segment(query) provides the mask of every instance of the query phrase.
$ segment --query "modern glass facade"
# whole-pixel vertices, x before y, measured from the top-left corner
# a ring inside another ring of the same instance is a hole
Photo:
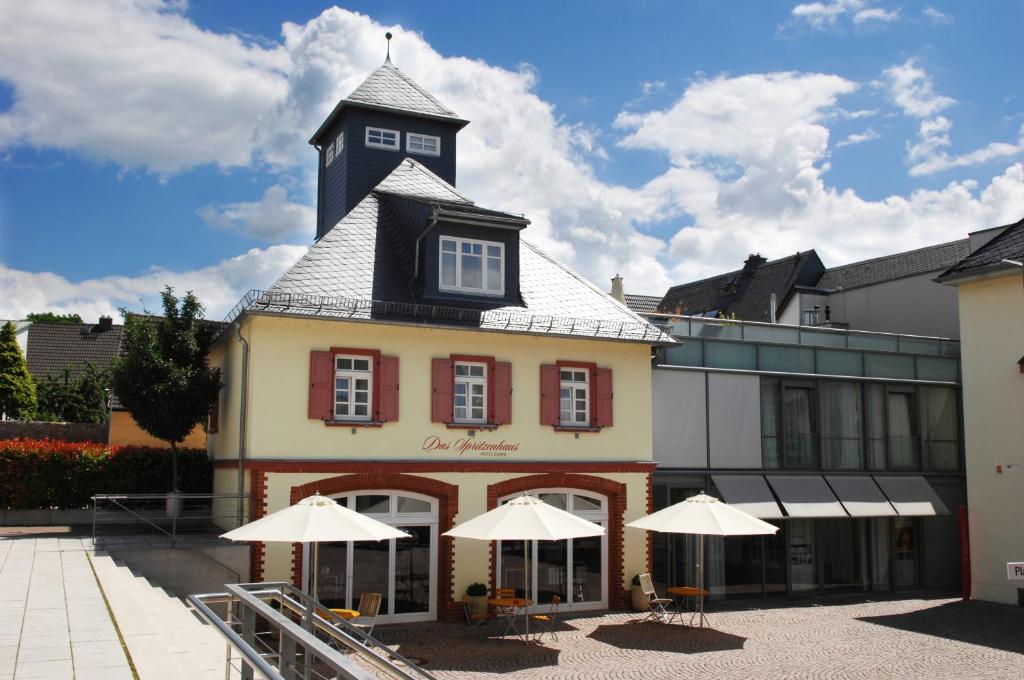
[[[957,510],[965,501],[959,355],[959,342],[949,339],[690,318],[665,323],[682,343],[659,351],[655,369],[655,442],[654,509],[662,508],[702,491],[734,503],[714,482],[724,476],[756,478],[775,514],[762,516],[781,530],[773,536],[706,538],[704,576],[712,600],[840,592],[866,592],[959,586],[960,545]],[[696,585],[697,537],[654,534],[652,570],[660,586]],[[912,479],[939,500],[935,517],[902,500],[886,483],[897,476],[896,484]],[[819,487],[832,503],[814,506],[819,499],[800,497],[801,490]],[[857,497],[856,489],[868,489],[878,500]],[[797,492],[788,491],[781,481],[796,485]],[[698,411],[699,417],[687,417],[683,410]]]

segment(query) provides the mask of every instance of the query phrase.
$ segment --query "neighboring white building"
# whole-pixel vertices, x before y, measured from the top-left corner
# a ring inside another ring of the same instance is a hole
[[[1007,580],[1006,562],[1024,560],[1024,416],[1024,276],[1024,219],[1014,224],[971,234],[973,252],[939,277],[939,281],[958,288],[962,351],[963,396],[971,562],[971,590],[973,598],[1011,604],[1024,604],[1024,583]]]
[[[15,327],[15,333],[17,342],[23,355],[27,355],[28,330],[32,322],[23,320],[10,320]],[[8,320],[0,320],[0,326],[6,324]]]

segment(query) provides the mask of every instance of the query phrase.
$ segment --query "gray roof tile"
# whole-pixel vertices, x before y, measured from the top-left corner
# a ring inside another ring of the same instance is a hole
[[[850,289],[946,269],[965,257],[969,251],[969,238],[959,240],[866,260],[828,269],[817,284],[818,288],[833,289]]]
[[[412,201],[472,202],[417,162],[405,162],[377,186],[388,195],[370,194],[326,234],[265,293],[255,292],[240,307],[250,310],[386,321],[389,315],[441,323],[503,331],[617,339],[648,343],[673,343],[672,339],[567,267],[550,258],[524,239],[520,239],[520,293],[524,305],[492,308],[421,306],[408,288],[411,272],[403,256],[403,246],[393,241],[408,233],[407,225],[389,225],[389,220],[400,220],[402,212],[385,210],[389,196],[400,195]],[[480,214],[505,215],[473,207]]]
[[[1000,234],[966,256],[938,277],[938,280],[944,282],[974,276],[978,276],[1013,267],[1003,262],[1004,258],[1019,262],[1024,260],[1024,218],[1016,223],[1006,226]]]
[[[27,360],[29,370],[37,380],[52,375],[60,375],[65,367],[69,368],[71,377],[76,378],[81,375],[87,363],[91,363],[98,368],[104,369],[109,368],[112,359],[118,355],[122,334],[122,325],[113,325],[106,331],[92,324],[72,324],[34,323],[28,328]]]
[[[347,102],[383,108],[414,112],[431,116],[459,120],[457,114],[443,105],[388,60],[374,72],[346,98]]]
[[[626,307],[639,314],[646,314],[658,312],[658,308],[662,300],[662,297],[636,294],[624,294]]]

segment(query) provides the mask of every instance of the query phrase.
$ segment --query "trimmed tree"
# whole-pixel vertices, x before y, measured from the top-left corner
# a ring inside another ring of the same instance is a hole
[[[190,290],[180,302],[170,286],[161,293],[164,315],[160,317],[134,315],[124,311],[123,354],[112,363],[112,388],[118,399],[144,431],[169,444],[172,456],[172,490],[178,492],[177,447],[197,425],[204,423],[221,386],[219,371],[208,366],[207,355],[215,330],[203,320],[203,307]]]
[[[81,324],[83,321],[79,314],[58,314],[51,312],[42,312],[40,313],[31,313],[27,315],[26,319],[34,323],[75,324]]]
[[[81,375],[76,378],[72,377],[70,367],[65,367],[61,373],[48,376],[36,383],[37,406],[36,411],[36,419],[50,421],[89,423],[106,423],[109,415],[108,400],[110,378],[109,371],[97,367],[91,363],[86,363]]]
[[[36,399],[34,384],[28,369],[26,360],[17,341],[15,327],[9,320],[0,330],[0,413],[11,419],[23,419],[31,417],[35,409]]]

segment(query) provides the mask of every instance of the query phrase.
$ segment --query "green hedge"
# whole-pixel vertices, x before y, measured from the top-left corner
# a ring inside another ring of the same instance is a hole
[[[0,441],[0,508],[15,510],[60,508],[75,509],[89,507],[91,495],[110,493],[163,493],[170,490],[171,470],[170,449],[132,446],[111,446],[86,442],[65,442],[56,440],[20,438]],[[181,491],[185,493],[210,493],[212,488],[212,467],[205,451],[198,449],[178,449],[178,461]]]

